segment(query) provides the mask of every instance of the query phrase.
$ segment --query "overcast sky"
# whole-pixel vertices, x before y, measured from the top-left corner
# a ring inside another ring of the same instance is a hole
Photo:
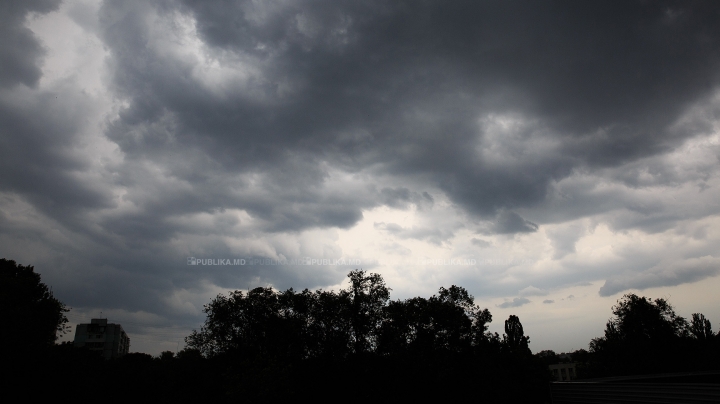
[[[382,274],[396,299],[430,295],[453,284],[463,286],[494,314],[491,330],[502,333],[504,318],[518,314],[534,351],[587,348],[590,339],[601,335],[614,303],[625,293],[668,298],[683,317],[700,311],[720,326],[720,85],[720,3],[713,1],[304,1],[183,1],[3,0],[0,11],[0,256],[34,267],[60,300],[70,306],[73,325],[101,315],[124,326],[131,339],[131,351],[152,353],[182,348],[182,338],[204,321],[203,306],[219,293],[256,287],[330,289],[345,287],[346,274],[355,267]],[[244,260],[245,265],[189,265],[191,257],[201,260]]]

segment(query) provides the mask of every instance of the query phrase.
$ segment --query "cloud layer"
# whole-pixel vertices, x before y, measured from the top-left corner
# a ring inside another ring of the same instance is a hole
[[[0,11],[0,58],[0,238],[5,256],[36,267],[80,314],[111,309],[131,323],[159,322],[174,327],[197,326],[206,299],[223,290],[268,285],[276,287],[339,287],[348,268],[341,265],[189,266],[186,258],[311,259],[355,259],[366,269],[382,271],[400,297],[435,291],[440,286],[458,283],[500,308],[536,307],[525,296],[545,296],[589,282],[602,281],[601,298],[636,289],[682,285],[717,276],[720,140],[720,7],[711,2],[459,2],[307,1],[283,2],[170,0],[156,3],[78,0],[66,1],[10,1]]]

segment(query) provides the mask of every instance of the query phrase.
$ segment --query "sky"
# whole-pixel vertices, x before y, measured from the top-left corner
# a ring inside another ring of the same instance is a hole
[[[720,321],[720,83],[720,3],[712,1],[430,1],[334,0],[330,1],[68,0],[4,0],[0,5],[0,257],[31,265],[68,307],[71,326],[100,316],[123,326],[131,340],[131,351],[155,354],[184,347],[183,337],[204,324],[203,306],[219,294],[258,287],[337,290],[347,286],[347,272],[357,268],[383,275],[394,300],[435,294],[440,287],[463,286],[494,315],[489,331],[503,333],[503,320],[518,314],[533,351],[587,349],[590,339],[601,336],[614,304],[626,293],[668,299],[682,317],[704,312],[717,332]],[[73,340],[74,329],[61,340]]]

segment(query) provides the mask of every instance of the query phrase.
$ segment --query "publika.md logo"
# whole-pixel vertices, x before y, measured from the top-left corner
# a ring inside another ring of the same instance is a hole
[[[194,257],[188,257],[187,260],[187,265],[197,265],[197,259]]]

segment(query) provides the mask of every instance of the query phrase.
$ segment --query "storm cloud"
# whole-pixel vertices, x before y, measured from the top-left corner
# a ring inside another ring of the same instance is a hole
[[[215,1],[167,0],[162,2],[73,0],[67,1],[6,1],[0,8],[0,153],[0,241],[2,256],[36,268],[81,317],[108,310],[130,323],[155,324],[186,330],[202,322],[202,303],[223,290],[269,285],[278,288],[337,288],[350,268],[342,265],[256,265],[207,267],[188,265],[188,258],[301,259],[345,259],[384,274],[400,299],[453,284],[465,285],[479,300],[521,295],[497,307],[514,309],[530,302],[523,296],[543,296],[581,284],[606,282],[596,293],[602,298],[635,289],[670,287],[716,278],[720,174],[720,6],[713,2],[423,1]],[[456,259],[473,265],[439,265]]]

